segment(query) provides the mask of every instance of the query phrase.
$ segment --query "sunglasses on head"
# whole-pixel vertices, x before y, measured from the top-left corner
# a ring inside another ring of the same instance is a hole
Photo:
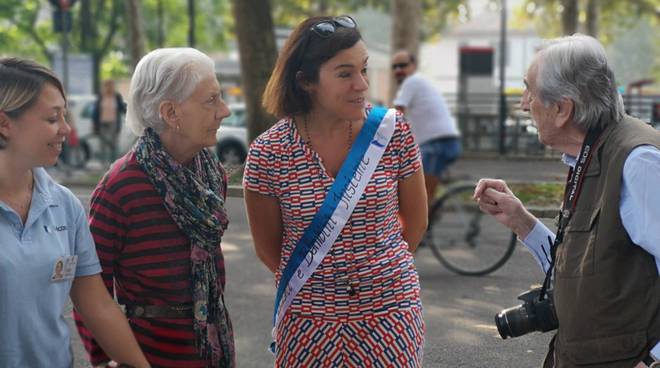
[[[404,62],[406,63],[396,63],[391,65],[392,70],[400,69],[404,69],[405,68],[411,63],[407,62]]]
[[[350,28],[352,29],[357,27],[356,21],[351,17],[347,15],[335,17],[330,20],[320,22],[313,25],[310,29],[319,36],[323,38],[327,38],[335,32],[336,32],[337,28]]]

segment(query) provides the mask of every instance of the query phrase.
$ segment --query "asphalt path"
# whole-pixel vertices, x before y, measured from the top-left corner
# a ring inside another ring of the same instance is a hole
[[[542,280],[543,275],[532,257],[522,246],[518,246],[513,256],[501,269],[490,275],[482,277],[468,277],[455,275],[440,265],[433,257],[429,249],[421,248],[416,255],[416,263],[420,276],[425,319],[427,331],[424,352],[424,367],[499,367],[516,368],[539,367],[551,334],[534,333],[513,339],[501,340],[493,323],[493,316],[502,309],[518,304],[516,295]],[[273,358],[266,348],[270,341],[272,307],[275,289],[272,275],[259,261],[254,252],[242,198],[230,198],[227,203],[230,225],[223,238],[222,246],[226,261],[227,277],[226,299],[235,330],[235,335],[238,367],[273,367]],[[88,367],[84,352],[74,331],[73,348],[76,359],[75,367]],[[79,187],[72,189],[87,207],[91,188]],[[67,310],[66,317],[71,319]]]

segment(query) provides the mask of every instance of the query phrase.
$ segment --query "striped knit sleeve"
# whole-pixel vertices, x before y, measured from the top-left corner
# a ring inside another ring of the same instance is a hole
[[[271,152],[273,148],[269,140],[264,139],[262,135],[253,141],[249,149],[244,170],[243,183],[244,189],[256,192],[265,195],[278,197],[278,192],[275,176],[275,170],[274,166],[278,164],[277,160]]]
[[[421,157],[419,148],[413,137],[409,124],[401,114],[397,111],[396,127],[392,139],[399,153],[398,157],[400,161],[399,166],[399,181],[410,176],[421,168]]]
[[[111,296],[114,295],[113,278],[113,264],[117,255],[121,250],[125,232],[125,217],[119,204],[112,194],[108,192],[105,185],[102,181],[96,188],[91,198],[89,222],[102,270],[102,279]],[[74,316],[77,328],[84,346],[88,353],[91,364],[96,365],[110,360],[83,323],[79,315],[74,310]]]

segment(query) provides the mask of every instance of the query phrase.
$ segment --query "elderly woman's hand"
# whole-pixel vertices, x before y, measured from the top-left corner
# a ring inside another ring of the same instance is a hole
[[[516,233],[519,238],[523,239],[527,236],[534,226],[537,220],[531,213],[529,213],[520,200],[516,197],[503,180],[484,178],[477,183],[473,197],[478,203],[481,210],[486,213],[494,217],[498,221]]]
[[[112,360],[107,362],[96,365],[94,368],[137,368],[133,366],[128,364],[120,363],[115,362],[117,361]]]

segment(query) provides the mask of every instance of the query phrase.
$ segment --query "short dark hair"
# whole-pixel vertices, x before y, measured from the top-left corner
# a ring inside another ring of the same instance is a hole
[[[392,55],[399,53],[405,53],[408,57],[409,62],[413,64],[417,65],[417,58],[415,54],[408,49],[400,49],[395,52]]]
[[[7,58],[0,58],[0,101],[0,110],[6,113],[10,118],[15,119],[19,117],[34,105],[38,99],[45,83],[49,83],[58,89],[66,102],[66,97],[62,83],[50,69],[31,60],[12,57]],[[0,149],[4,148],[7,143],[6,137],[0,136]]]
[[[335,56],[341,51],[352,47],[363,38],[357,28],[337,27],[335,32],[326,37],[321,37],[311,30],[314,25],[326,21],[332,21],[333,17],[327,16],[317,16],[306,19],[295,28],[283,46],[263,95],[263,105],[268,112],[279,118],[300,113],[308,113],[311,109],[311,97],[300,85],[297,75],[301,71],[304,82],[318,83],[320,66]]]

